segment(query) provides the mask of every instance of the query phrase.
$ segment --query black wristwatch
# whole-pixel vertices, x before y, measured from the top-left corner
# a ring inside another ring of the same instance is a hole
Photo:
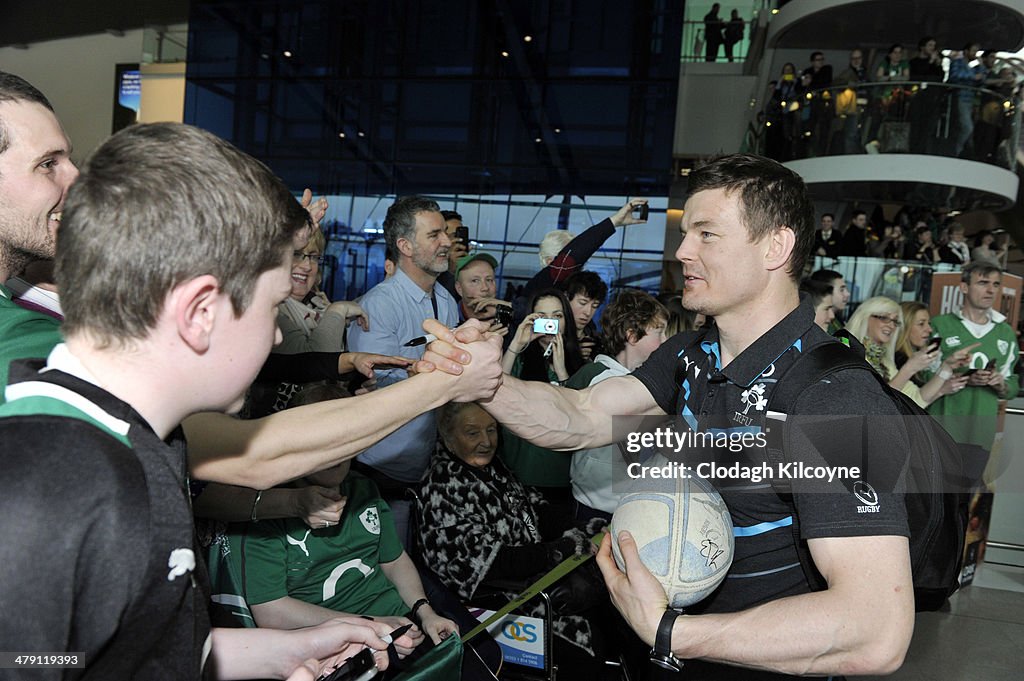
[[[652,663],[667,670],[678,672],[682,670],[683,662],[674,655],[671,648],[671,642],[674,623],[681,613],[668,607],[663,615],[659,623],[654,646],[649,654],[649,658]]]

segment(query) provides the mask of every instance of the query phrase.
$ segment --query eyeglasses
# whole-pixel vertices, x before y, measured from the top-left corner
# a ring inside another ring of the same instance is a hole
[[[304,253],[300,251],[293,251],[293,260],[294,264],[300,264],[303,260],[307,260],[312,264],[322,265],[325,259],[324,256],[318,253]]]
[[[871,317],[875,319],[884,324],[892,324],[898,327],[902,324],[898,318],[890,317],[879,314],[872,314]]]

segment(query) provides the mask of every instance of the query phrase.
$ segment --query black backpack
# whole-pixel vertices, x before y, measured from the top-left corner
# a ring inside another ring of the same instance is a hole
[[[771,465],[777,466],[783,462],[782,435],[785,418],[803,390],[837,372],[849,369],[861,369],[870,372],[904,417],[910,444],[905,501],[910,537],[909,541],[916,611],[934,611],[942,607],[948,597],[957,590],[963,560],[971,482],[965,471],[965,461],[984,461],[987,455],[980,447],[956,443],[940,424],[906,395],[894,389],[854,350],[840,342],[826,342],[802,353],[778,380],[769,398],[765,431]],[[794,507],[793,534],[802,567],[813,590],[825,590],[826,583],[814,566],[806,542],[800,539],[797,514]],[[791,490],[786,479],[772,479],[773,488],[784,498],[791,497]]]

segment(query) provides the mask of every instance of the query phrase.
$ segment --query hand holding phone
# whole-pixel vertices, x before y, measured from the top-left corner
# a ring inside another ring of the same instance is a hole
[[[364,649],[348,660],[328,676],[322,677],[321,681],[367,681],[377,675],[378,671],[371,649]]]

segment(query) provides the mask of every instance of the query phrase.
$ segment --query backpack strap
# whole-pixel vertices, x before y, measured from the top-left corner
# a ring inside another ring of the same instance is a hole
[[[841,342],[826,342],[811,348],[799,355],[774,386],[768,401],[764,431],[770,465],[777,466],[784,462],[783,443],[783,433],[786,421],[800,395],[809,387],[840,371],[853,368],[865,369],[878,376],[861,356]],[[780,494],[791,494],[789,480],[773,479],[773,485]]]
[[[802,352],[783,374],[775,385],[769,398],[764,428],[767,455],[771,466],[776,468],[784,462],[784,432],[788,416],[803,391],[837,372],[852,368],[867,369],[877,376],[861,355],[842,342],[826,342]],[[771,478],[771,484],[778,495],[792,507],[793,521],[791,525],[794,545],[805,577],[813,592],[823,590],[828,586],[814,564],[807,545],[800,537],[800,526],[792,496],[792,488],[788,479]]]

